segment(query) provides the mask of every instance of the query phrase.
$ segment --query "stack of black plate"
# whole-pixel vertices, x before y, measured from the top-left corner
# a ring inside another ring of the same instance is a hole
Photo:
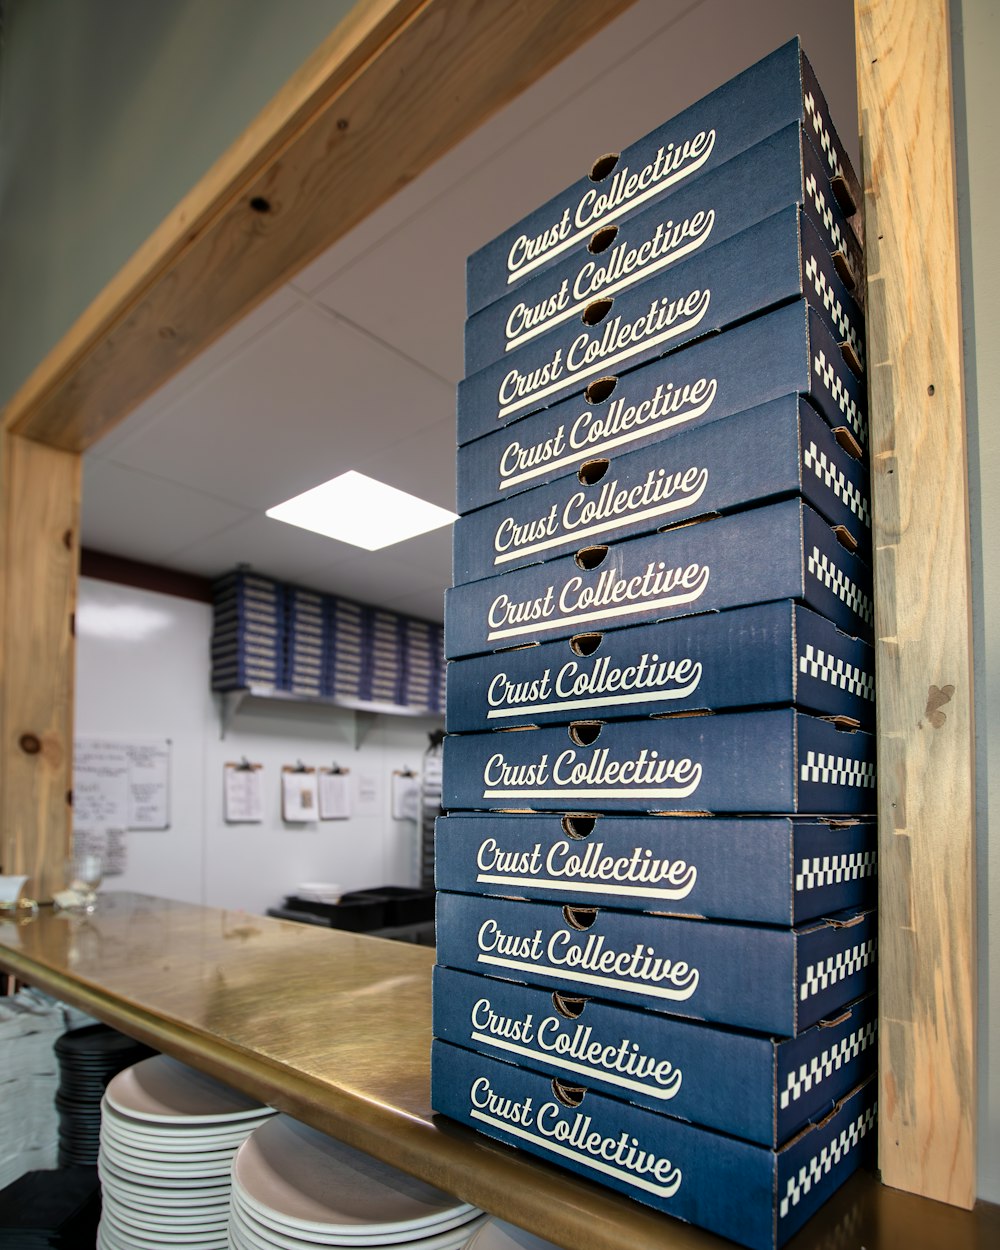
[[[105,1025],[97,1024],[72,1030],[62,1035],[54,1044],[60,1071],[60,1082],[55,1097],[60,1122],[58,1160],[60,1167],[75,1165],[97,1165],[101,1119],[101,1101],[106,1085],[120,1071],[156,1053],[149,1048]]]

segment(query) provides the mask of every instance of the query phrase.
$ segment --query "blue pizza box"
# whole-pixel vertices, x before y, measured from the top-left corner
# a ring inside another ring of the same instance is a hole
[[[849,635],[870,638],[873,624],[870,571],[860,558],[843,548],[831,526],[800,500],[790,500],[613,544],[598,544],[547,562],[448,589],[445,596],[446,654],[450,659],[604,629],[777,600],[794,599],[820,613]]]
[[[846,1096],[825,1121],[808,1129],[778,1151],[634,1106],[576,1082],[565,1082],[438,1040],[431,1044],[431,1105],[434,1110],[499,1141],[560,1166],[673,1217],[727,1237],[752,1250],[779,1250],[857,1168],[873,1157],[876,1121],[876,1083],[873,1077]]]
[[[865,728],[873,726],[875,701],[874,650],[867,642],[848,636],[822,617],[797,604],[784,601],[580,635],[564,640],[453,661],[447,667],[447,732],[451,734],[569,722],[583,717],[610,720],[788,704],[819,715],[849,718]]]
[[[218,633],[251,630],[277,637],[284,637],[285,626],[282,612],[275,613],[269,608],[261,608],[254,604],[242,602],[222,609],[217,608],[213,609],[213,632]]]
[[[793,1039],[780,1039],[669,1017],[584,996],[438,967],[433,970],[433,1036],[470,1050],[609,1095],[627,1102],[772,1148],[780,1147],[803,1129],[826,1118],[842,1098],[874,1072],[877,1055],[877,1008],[874,994],[866,996]]]
[[[465,325],[466,373],[473,373],[560,324],[578,321],[592,301],[614,296],[691,255],[702,252],[788,206],[799,203],[816,228],[846,287],[860,303],[864,275],[862,250],[834,198],[820,161],[800,125],[795,122],[707,174],[683,186],[667,199],[567,251],[558,262],[474,314]]]
[[[232,665],[213,667],[211,671],[211,688],[216,691],[225,691],[245,688],[258,685],[282,687],[284,683],[284,670],[282,664],[270,665],[252,662],[242,663]]]
[[[861,815],[875,812],[876,789],[874,736],[788,707],[709,715],[602,722],[592,721],[511,731],[444,736],[442,806],[447,810],[628,811]]]
[[[230,659],[255,656],[271,660],[280,658],[282,654],[282,646],[279,640],[266,636],[258,636],[251,632],[213,634],[210,647],[213,661],[224,661]]]
[[[213,598],[218,599],[229,597],[246,597],[264,601],[280,603],[284,601],[286,589],[285,584],[273,578],[246,570],[236,569],[214,580],[212,584]]]
[[[577,473],[497,502],[458,519],[453,526],[453,584],[457,585],[552,559],[589,543],[602,543],[652,532],[686,521],[797,495],[848,536],[864,559],[871,559],[871,517],[867,468],[845,450],[810,405],[796,395],[787,395],[770,403],[619,456],[591,459]]]
[[[454,813],[437,818],[435,879],[438,890],[544,901],[569,897],[596,906],[792,927],[835,912],[870,908],[876,904],[877,833],[875,820],[790,817],[623,816],[573,813],[544,814]]]
[[[685,186],[792,123],[801,123],[814,145],[843,208],[860,239],[863,227],[860,211],[863,202],[859,181],[831,121],[827,104],[797,38],[792,40],[622,151],[598,157],[589,173],[474,253],[467,262],[467,311],[471,315],[590,239],[600,229],[622,221],[638,211]]]
[[[445,966],[568,992],[576,992],[673,1016],[680,1016],[776,1036],[796,1036],[876,987],[876,929],[874,912],[843,912],[789,929],[598,908],[570,894],[556,902],[540,902],[441,892],[437,896],[437,961]]]
[[[457,429],[475,438],[514,418],[527,416],[568,396],[581,394],[591,382],[638,367],[701,337],[798,298],[805,298],[832,332],[858,373],[864,373],[864,319],[861,309],[843,283],[814,226],[798,207],[787,208],[702,253],[691,256],[614,297],[591,302],[583,317],[556,326],[459,382],[457,400]]]
[[[457,463],[457,503],[462,514],[581,470],[589,462],[649,446],[680,434],[791,394],[803,394],[851,450],[865,452],[869,443],[865,387],[848,366],[828,329],[805,301],[799,300],[622,375],[599,379],[580,396],[573,396],[514,423],[486,433],[470,413],[470,430],[460,429]]]

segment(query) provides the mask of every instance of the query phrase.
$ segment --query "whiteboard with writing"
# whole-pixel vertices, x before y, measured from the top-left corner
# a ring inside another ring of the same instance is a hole
[[[170,767],[170,739],[143,740],[129,739],[79,739],[74,743],[74,771],[73,804],[75,826],[140,830],[169,828]]]

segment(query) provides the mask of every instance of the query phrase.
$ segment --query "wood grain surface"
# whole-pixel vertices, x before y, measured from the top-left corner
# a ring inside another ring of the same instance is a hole
[[[969,1208],[975,1198],[975,860],[969,527],[948,10],[947,0],[858,0],[856,26],[868,269],[868,335],[875,546],[880,842],[880,1025],[881,1029],[880,1166],[886,1184]]]
[[[71,809],[74,664],[72,616],[75,609],[80,495],[80,456],[3,433],[0,535],[0,656],[0,861],[5,872],[31,876],[25,890],[35,898],[47,898],[64,884],[62,876],[69,843]]]
[[[84,451],[215,338],[466,135],[624,9],[629,0],[362,0],[269,106],[124,267],[14,396],[3,418],[11,430],[65,449]]]

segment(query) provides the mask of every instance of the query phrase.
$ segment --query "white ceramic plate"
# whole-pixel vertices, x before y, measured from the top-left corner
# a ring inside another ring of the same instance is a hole
[[[116,1074],[104,1093],[109,1104],[124,1115],[155,1123],[184,1123],[191,1124],[214,1123],[260,1118],[267,1110],[262,1104],[164,1055],[156,1055]]]
[[[213,1226],[220,1227],[227,1221],[229,1208],[225,1202],[212,1207],[191,1208],[185,1204],[178,1204],[172,1209],[143,1210],[122,1196],[105,1191],[103,1195],[104,1202],[103,1210],[109,1210],[115,1220],[142,1228],[156,1228],[165,1227],[182,1231],[196,1231],[201,1228]]]
[[[146,1155],[138,1156],[134,1152],[122,1151],[106,1142],[101,1145],[100,1154],[120,1169],[144,1176],[161,1178],[168,1177],[203,1179],[211,1183],[218,1183],[229,1174],[229,1154],[222,1160],[209,1159],[203,1162],[181,1156],[178,1160],[162,1160]]]
[[[155,1244],[158,1240],[180,1245],[216,1239],[225,1236],[227,1219],[209,1221],[203,1224],[196,1221],[184,1226],[179,1223],[164,1221],[148,1226],[138,1223],[114,1207],[102,1211],[102,1218],[106,1218],[111,1226],[121,1237],[131,1237],[141,1241],[149,1241]]]
[[[141,1164],[148,1160],[168,1163],[209,1165],[214,1163],[220,1165],[220,1170],[228,1171],[229,1165],[237,1147],[231,1146],[198,1148],[197,1145],[190,1148],[167,1150],[138,1143],[127,1138],[122,1138],[105,1131],[100,1135],[100,1146],[134,1159]]]
[[[233,1177],[248,1205],[269,1220],[295,1231],[397,1236],[407,1230],[445,1231],[447,1226],[466,1221],[476,1213],[475,1208],[284,1115],[275,1117],[251,1134],[239,1149],[233,1163]]]
[[[184,1246],[184,1250],[228,1250],[227,1240],[226,1236],[208,1238],[192,1243],[178,1243],[166,1237],[159,1237],[154,1241],[140,1240],[130,1233],[124,1234],[120,1232],[109,1222],[102,1218],[99,1230],[98,1244],[101,1250],[161,1250],[165,1247],[179,1245]]]
[[[335,1245],[345,1247],[376,1247],[380,1250],[462,1250],[470,1236],[488,1217],[482,1215],[442,1233],[426,1236],[409,1232],[402,1239],[391,1234],[363,1235],[327,1234],[302,1232],[297,1236],[276,1225],[269,1226],[242,1203],[234,1189],[230,1211],[236,1215],[247,1234],[266,1244],[270,1250],[311,1250],[315,1247]]]
[[[98,1172],[102,1177],[107,1174],[135,1186],[159,1191],[164,1190],[189,1190],[204,1195],[211,1191],[221,1194],[229,1193],[228,1179],[217,1176],[205,1177],[187,1177],[176,1175],[154,1175],[139,1173],[127,1167],[120,1165],[104,1153],[98,1160]]]
[[[180,1188],[186,1192],[177,1193],[178,1185],[175,1179],[165,1179],[138,1174],[119,1168],[104,1157],[98,1157],[98,1173],[104,1186],[141,1197],[145,1201],[172,1204],[182,1201],[198,1204],[216,1201],[227,1201],[231,1186],[228,1178],[215,1178],[207,1183],[199,1180],[183,1182]]]
[[[274,1114],[268,1111],[256,1119],[242,1119],[233,1124],[225,1123],[211,1123],[202,1125],[153,1123],[122,1115],[105,1100],[102,1104],[101,1132],[110,1134],[116,1139],[127,1140],[137,1145],[147,1145],[152,1149],[168,1150],[190,1148],[220,1149],[229,1146],[235,1149],[250,1132],[267,1121]]]

